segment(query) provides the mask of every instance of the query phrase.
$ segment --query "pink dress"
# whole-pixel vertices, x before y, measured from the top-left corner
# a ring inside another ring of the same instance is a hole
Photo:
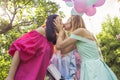
[[[46,39],[46,37],[45,37],[36,31],[34,30],[32,31],[28,33],[27,33],[12,43],[12,44],[9,50],[9,53],[12,57],[17,49],[19,52],[20,60],[21,60],[17,70],[16,72],[15,79],[13,80],[44,80],[44,77],[46,73],[47,68],[49,64],[49,62],[53,53],[53,44]]]

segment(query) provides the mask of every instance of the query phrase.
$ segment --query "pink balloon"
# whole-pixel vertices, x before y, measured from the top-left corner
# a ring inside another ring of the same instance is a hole
[[[92,16],[96,13],[96,8],[92,6],[91,6],[87,8],[85,13],[87,14],[85,15]]]
[[[102,6],[105,2],[105,0],[97,0],[97,1],[93,6],[97,7]]]
[[[84,0],[75,0],[74,2],[74,6],[75,10],[79,13],[81,13],[85,12],[86,8],[88,7]]]
[[[85,13],[79,13],[73,8],[72,7],[71,14],[72,15],[77,15],[81,16]]]

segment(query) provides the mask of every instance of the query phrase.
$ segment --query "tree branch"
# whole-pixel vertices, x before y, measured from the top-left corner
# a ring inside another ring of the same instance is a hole
[[[8,24],[8,25],[5,29],[1,29],[0,32],[0,34],[7,32],[11,29],[12,29],[12,24]]]
[[[6,9],[6,12],[9,18],[10,22],[8,25],[7,27],[6,25],[6,28],[0,30],[0,34],[7,32],[13,28],[13,27],[20,26],[25,26],[33,24],[34,21],[32,21],[22,22],[18,24],[13,26],[12,24],[14,20],[17,13],[17,10],[22,8],[26,7],[26,5],[32,0],[29,0],[25,3],[23,7],[19,7],[21,6],[17,7],[16,1],[17,3],[17,0],[13,0],[13,4],[14,10],[12,13],[11,10],[9,10],[7,2],[8,2],[7,0],[5,5]],[[12,15],[12,19],[10,16],[8,12],[7,13],[7,9]]]
[[[33,19],[32,21],[26,21],[25,23],[25,21],[15,25],[12,27],[21,26],[26,26],[30,25],[34,23]]]

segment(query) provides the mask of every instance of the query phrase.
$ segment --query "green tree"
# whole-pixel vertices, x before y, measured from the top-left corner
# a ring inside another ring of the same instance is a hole
[[[103,22],[102,26],[102,30],[97,36],[99,44],[100,42],[100,47],[104,57],[105,62],[106,62],[115,73],[119,79],[120,80],[120,40],[119,42],[116,38],[116,35],[120,33],[120,19],[118,17],[114,17],[113,19],[109,16],[108,16],[106,21],[104,22]]]
[[[4,20],[5,21],[8,23],[1,23],[0,28],[0,34],[4,33],[14,28],[23,26],[27,26],[31,25],[35,23],[40,23],[36,26],[39,26],[44,20],[47,16],[51,14],[56,13],[56,11],[58,11],[59,6],[55,4],[55,3],[48,0],[49,1],[43,0],[0,0],[0,7],[4,10],[4,14],[1,16],[0,21],[0,22]],[[5,25],[7,26],[4,26]]]

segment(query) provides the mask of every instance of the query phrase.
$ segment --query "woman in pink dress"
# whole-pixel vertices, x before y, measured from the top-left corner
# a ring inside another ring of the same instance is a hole
[[[53,47],[56,43],[56,35],[58,31],[58,30],[53,23],[54,19],[60,20],[61,22],[61,18],[57,15],[49,15],[46,22],[46,28],[39,27],[38,29],[34,30],[31,31],[25,34],[12,43],[12,44],[9,50],[9,53],[13,58],[9,73],[7,78],[5,79],[8,80],[44,80],[44,77],[46,73],[47,68],[49,64],[49,62],[53,53]]]

